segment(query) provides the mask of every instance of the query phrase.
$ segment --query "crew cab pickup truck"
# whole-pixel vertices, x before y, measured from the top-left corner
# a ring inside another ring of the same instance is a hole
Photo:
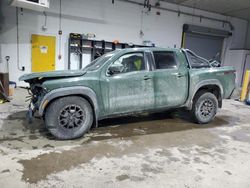
[[[207,60],[198,56],[191,51],[186,49],[158,48],[132,48],[110,52],[100,57],[92,62],[82,70],[74,70],[27,74],[20,77],[20,81],[24,81],[30,84],[30,92],[32,96],[29,112],[30,116],[37,110],[44,120],[46,128],[58,139],[74,139],[82,136],[93,126],[98,126],[98,120],[137,113],[161,111],[169,109],[183,108],[190,112],[195,122],[202,124],[212,121],[216,114],[218,109],[222,107],[222,98],[229,98],[235,87],[235,69],[232,67],[212,67]]]

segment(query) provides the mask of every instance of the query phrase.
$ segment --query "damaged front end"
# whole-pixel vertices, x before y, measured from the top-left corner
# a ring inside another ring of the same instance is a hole
[[[75,71],[69,70],[71,71],[62,71],[42,72],[27,74],[25,74],[19,78],[19,81],[23,81],[27,83],[29,83],[30,87],[28,89],[30,96],[28,97],[30,101],[29,108],[27,115],[27,116],[30,122],[31,121],[34,114],[41,107],[41,103],[44,97],[44,96],[50,91],[45,88],[45,82],[50,81],[74,77],[78,77],[83,75],[86,74],[86,71],[80,70],[73,70]],[[43,109],[44,109],[48,101],[44,101],[46,103],[42,104]],[[58,87],[60,87],[59,84]]]
[[[30,102],[29,104],[28,111],[26,116],[29,122],[32,122],[32,120],[36,111],[38,110],[42,100],[44,97],[47,92],[48,94],[48,92],[43,86],[42,88],[42,83],[38,83],[35,81],[36,83],[32,82],[32,80],[29,80],[29,82],[27,81],[30,85],[30,87],[26,89],[28,89],[29,96],[27,97]]]

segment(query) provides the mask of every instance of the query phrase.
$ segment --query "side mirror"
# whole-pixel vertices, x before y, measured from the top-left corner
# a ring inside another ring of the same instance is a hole
[[[111,65],[108,70],[108,74],[112,75],[115,74],[121,73],[124,69],[124,65],[120,64],[122,63],[117,64],[119,63],[115,63]]]

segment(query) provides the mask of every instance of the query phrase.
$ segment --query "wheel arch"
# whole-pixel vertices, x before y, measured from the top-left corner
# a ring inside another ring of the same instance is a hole
[[[47,107],[54,101],[62,97],[73,96],[79,96],[87,100],[90,104],[93,110],[94,114],[94,126],[97,126],[97,122],[99,114],[99,108],[97,100],[97,97],[94,91],[90,88],[82,86],[78,86],[76,87],[71,87],[61,88],[53,90],[45,95],[42,100],[39,107],[39,115],[43,116],[45,112]]]
[[[192,109],[193,101],[195,97],[199,91],[204,90],[210,92],[214,94],[218,100],[218,104],[220,109],[222,106],[222,101],[224,94],[222,85],[219,80],[215,79],[210,79],[212,80],[205,80],[198,83],[193,91],[190,95],[189,99],[186,105],[186,106],[190,111],[191,107]]]

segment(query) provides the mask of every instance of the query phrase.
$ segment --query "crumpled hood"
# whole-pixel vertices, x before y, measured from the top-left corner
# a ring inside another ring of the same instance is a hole
[[[87,72],[86,71],[80,70],[66,70],[62,71],[58,71],[44,72],[43,72],[27,74],[22,75],[19,79],[19,81],[25,81],[37,78],[39,79],[46,78],[57,78],[62,77],[60,78],[69,77],[81,76],[83,75]]]

